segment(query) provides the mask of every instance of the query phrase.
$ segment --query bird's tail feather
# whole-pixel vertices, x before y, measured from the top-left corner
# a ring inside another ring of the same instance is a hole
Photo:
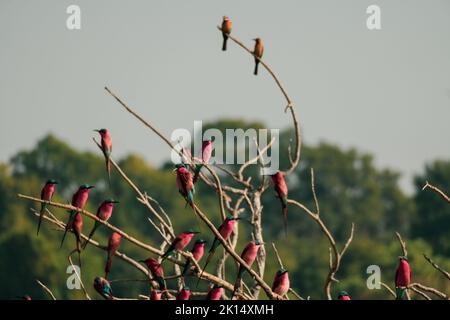
[[[106,169],[108,177],[109,186],[111,187],[111,174],[110,176],[111,168],[111,164],[109,155],[105,157],[106,163]]]
[[[232,300],[235,295],[238,289],[239,288],[241,287],[241,283],[243,272],[246,270],[241,266],[239,269],[237,278],[236,279],[236,280],[233,291],[231,298]]]
[[[254,75],[257,75],[258,74],[258,70],[259,60],[255,59],[255,62]]]
[[[199,277],[197,282],[196,287],[198,287],[198,285],[204,272],[205,271],[207,266],[211,260],[214,254],[214,250],[210,250],[209,254],[206,261],[203,269]]]
[[[185,264],[182,272],[182,276],[184,277],[190,268],[191,266],[191,261],[192,260],[188,259]]]
[[[112,265],[112,257],[110,252],[108,250],[108,255],[105,267],[105,278],[107,278],[107,275],[110,273]]]
[[[287,235],[287,205],[286,198],[283,198],[282,201],[282,209],[283,221],[285,233],[286,237]]]
[[[200,172],[203,166],[203,164],[198,164],[195,169],[193,180],[194,185],[198,179]]]
[[[224,32],[223,34],[223,42],[222,51],[226,51],[227,49],[227,43],[228,37]]]
[[[44,213],[46,208],[46,204],[42,202],[41,207],[39,218],[37,230],[37,235],[39,235],[40,228]]]
[[[83,251],[84,250],[91,239],[95,232],[98,227],[98,225],[97,221],[96,221],[94,226],[89,235],[88,238],[84,243],[82,247]]]
[[[405,288],[403,288],[397,287],[396,290],[396,300],[402,300],[405,292]]]

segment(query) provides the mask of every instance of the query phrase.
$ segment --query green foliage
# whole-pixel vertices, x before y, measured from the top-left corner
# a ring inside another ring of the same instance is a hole
[[[346,289],[354,299],[391,298],[385,290],[368,290],[366,286],[366,270],[369,265],[379,265],[382,270],[382,280],[391,286],[400,249],[393,232],[398,230],[407,241],[410,260],[413,272],[413,280],[444,290],[442,276],[423,259],[422,253],[428,254],[446,269],[450,269],[448,228],[450,224],[448,204],[432,191],[419,191],[426,179],[447,191],[450,178],[450,162],[437,161],[427,166],[424,174],[416,178],[417,191],[412,198],[405,195],[398,185],[399,174],[389,170],[380,170],[374,166],[373,157],[353,149],[343,150],[334,145],[322,143],[317,146],[303,146],[301,166],[288,179],[290,197],[306,204],[309,208],[314,209],[310,184],[310,167],[314,168],[321,215],[341,248],[349,233],[351,222],[357,223],[354,241],[344,257],[337,278],[341,281],[333,286],[333,294]],[[82,299],[85,295],[79,290],[68,290],[66,286],[68,261],[67,254],[75,247],[73,236],[69,234],[62,250],[58,247],[62,234],[54,226],[44,222],[40,234],[36,238],[36,219],[28,208],[38,206],[16,199],[17,193],[39,196],[43,183],[49,178],[60,180],[54,200],[67,203],[78,186],[85,182],[96,185],[89,198],[87,209],[94,212],[102,200],[111,196],[120,201],[110,221],[131,235],[157,247],[163,241],[147,220],[151,216],[145,207],[137,201],[135,192],[112,169],[111,190],[107,183],[102,153],[79,152],[53,136],[44,137],[32,150],[18,152],[8,164],[0,164],[0,283],[0,298],[10,299],[27,294],[39,299],[49,298],[35,282],[37,278],[52,289],[58,299]],[[302,212],[291,206],[288,210],[288,239],[283,235],[280,203],[270,187],[263,198],[264,234],[268,255],[265,279],[270,285],[279,266],[269,243],[275,242],[285,265],[290,273],[292,286],[302,295],[317,299],[323,298],[323,286],[328,270],[329,258],[328,243],[316,224]],[[141,158],[134,154],[117,161],[122,169],[140,188],[158,201],[172,219],[176,232],[198,227],[191,208],[187,207],[176,189],[173,166],[167,163],[161,170],[150,166]],[[94,277],[102,274],[107,253],[89,245],[82,255],[82,277],[92,298],[100,298],[91,287]],[[217,194],[199,182],[195,198],[196,202],[216,225],[220,223]],[[113,282],[114,294],[120,297],[135,297],[139,294],[149,294],[149,285],[144,282]],[[114,259],[110,279],[144,279],[140,272],[119,259]],[[264,128],[263,124],[229,120],[205,125],[205,128]],[[149,253],[123,240],[120,250],[136,260],[148,258]],[[250,239],[250,227],[242,220],[239,224],[240,240],[237,249],[239,253]],[[94,238],[105,246],[110,233],[106,228],[99,228]],[[237,267],[230,258],[226,267],[227,280],[234,282]],[[281,135],[281,153],[285,152],[292,132],[288,130]],[[52,208],[51,212],[65,221],[69,215],[63,210]],[[201,224],[202,238],[212,241],[211,233]],[[84,229],[86,233],[93,227],[92,220],[84,218]],[[220,248],[208,271],[215,271],[215,263],[223,253]],[[257,165],[250,167],[246,174],[258,175]],[[166,276],[174,273],[168,262],[165,266]],[[288,167],[288,160],[282,157],[282,168]],[[235,183],[223,174],[224,183]],[[168,285],[175,286],[177,282],[171,281]],[[252,282],[246,274],[244,279]]]

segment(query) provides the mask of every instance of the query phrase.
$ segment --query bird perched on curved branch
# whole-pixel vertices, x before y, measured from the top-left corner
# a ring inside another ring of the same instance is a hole
[[[172,242],[169,247],[166,251],[162,256],[162,260],[161,263],[168,257],[172,255],[175,250],[179,251],[183,251],[185,247],[189,244],[194,236],[200,232],[189,230],[178,235]]]
[[[110,162],[110,158],[112,151],[112,141],[108,130],[103,128],[98,130],[99,129],[93,130],[99,133],[101,137],[101,148],[105,158],[107,175],[108,175],[108,180],[110,184],[110,166],[111,168]]]
[[[227,16],[223,16],[223,20],[221,28],[223,37],[223,42],[222,51],[226,51],[227,47],[227,43],[228,37],[230,34],[232,30],[232,22]]]
[[[206,140],[202,142],[201,158],[202,162],[202,163],[197,164],[195,167],[195,173],[193,179],[193,183],[195,184],[198,179],[201,170],[204,164],[208,164],[212,154],[212,141],[210,140]]]
[[[411,279],[411,271],[410,266],[406,257],[404,256],[400,256],[399,259],[399,264],[396,270],[395,278],[396,296],[396,300],[402,300],[404,296],[406,290],[410,283]]]
[[[257,240],[255,241],[250,241],[246,246],[243,251],[241,255],[241,257],[246,263],[250,268],[253,263],[257,257],[258,252],[261,246],[261,243]],[[237,290],[241,285],[242,276],[246,269],[241,265],[239,268],[237,277],[236,279],[234,288],[232,296],[233,298]]]
[[[252,40],[256,41],[255,42],[254,50],[253,53],[255,57],[255,64],[254,75],[257,75],[258,73],[258,67],[260,62],[259,59],[261,59],[263,55],[264,49],[262,42],[263,41],[259,38],[256,38]]]
[[[287,235],[287,204],[288,190],[287,185],[285,181],[283,173],[278,171],[276,174],[270,176],[273,184],[276,195],[276,197],[280,200],[282,208],[283,226],[284,224],[285,235]]]
[[[272,287],[272,291],[277,294],[281,296],[283,296],[289,291],[290,285],[288,270],[284,269],[279,269],[281,270],[278,270],[275,276]]]
[[[105,222],[109,220],[112,215],[112,214],[115,204],[119,203],[119,201],[117,201],[111,198],[108,198],[102,202],[98,208],[96,215],[100,220],[105,221]],[[102,225],[101,222],[100,222],[96,220],[93,228],[89,234],[88,238],[85,242],[83,246],[83,250],[86,247],[89,241],[92,237],[98,228]]]
[[[197,239],[199,240],[196,240],[191,251],[193,258],[194,259],[198,262],[203,257],[206,241],[202,239]],[[182,276],[185,276],[188,270],[190,269],[192,262],[189,258],[183,267]]]
[[[97,277],[94,279],[94,283],[93,285],[95,290],[104,298],[108,300],[112,300],[113,296],[112,289],[110,284],[105,278],[101,277]]]
[[[53,179],[49,179],[44,186],[41,191],[41,199],[47,201],[51,201],[55,190],[55,184],[59,184],[58,183],[57,181]],[[38,225],[37,230],[37,234],[38,236],[39,232],[43,216],[45,212],[47,205],[46,203],[41,203],[41,209],[40,211]]]
[[[106,279],[111,270],[112,264],[112,258],[120,247],[121,239],[121,235],[117,232],[113,232],[110,237],[108,242],[107,253],[107,260],[105,266],[105,277]]]

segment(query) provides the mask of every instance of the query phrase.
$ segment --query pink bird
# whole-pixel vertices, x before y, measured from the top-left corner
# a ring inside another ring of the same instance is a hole
[[[112,214],[115,204],[120,203],[111,198],[108,199],[102,202],[97,211],[96,215],[100,220],[105,221],[105,222],[109,220]],[[88,241],[87,239],[82,248],[85,248],[97,229],[102,225],[99,221],[95,221],[95,224],[88,237]]]
[[[350,296],[349,295],[346,291],[343,291],[339,292],[338,296],[338,300],[351,300]]]
[[[192,254],[194,259],[198,262],[203,257],[206,241],[202,239],[200,239],[195,242],[193,247],[191,251]],[[185,275],[190,268],[192,263],[190,259],[188,259],[185,264],[184,268],[183,269],[182,276],[186,276]]]
[[[241,255],[241,258],[245,261],[247,265],[251,267],[257,257],[257,255],[261,246],[261,243],[257,240],[255,241],[250,241],[244,249]],[[237,290],[241,285],[242,276],[246,269],[241,265],[239,269],[233,292],[232,297],[234,296]]]
[[[225,220],[220,226],[218,229],[218,231],[224,240],[228,240],[228,239],[233,231],[235,225],[240,218],[229,215]],[[217,247],[222,243],[220,241],[216,236],[209,251],[209,255],[208,256],[204,267],[199,278],[198,279],[197,286],[207,266],[211,260]]]
[[[162,292],[158,290],[154,289],[152,289],[150,296],[150,300],[161,300],[162,294]]]
[[[283,222],[286,236],[287,234],[287,205],[288,189],[282,172],[277,172],[277,173],[271,176],[272,182],[276,193],[276,197],[279,198],[282,206],[282,210]]]
[[[161,291],[164,291],[166,288],[166,286],[164,278],[164,271],[161,265],[162,264],[159,264],[157,260],[151,257],[147,258],[149,259],[139,261],[145,263],[148,269],[149,269],[152,276],[158,283]]]
[[[193,206],[193,199],[195,190],[193,182],[193,178],[191,173],[189,170],[189,165],[183,164],[178,164],[176,167],[176,172],[177,176],[176,181],[178,189],[181,194],[185,199],[189,205]]]
[[[172,255],[175,250],[179,251],[183,251],[185,247],[189,244],[194,236],[200,232],[189,230],[182,233],[175,238],[169,247],[163,255],[162,257],[162,261],[163,261],[168,257]]]
[[[44,186],[41,191],[41,199],[47,201],[51,201],[55,190],[55,184],[58,184],[57,180],[49,179]],[[38,225],[37,230],[37,234],[38,236],[39,232],[43,216],[45,212],[47,204],[45,203],[41,203],[41,208],[40,212]]]
[[[399,260],[399,264],[396,271],[395,277],[396,295],[396,299],[400,301],[403,297],[406,289],[409,285],[411,280],[411,271],[410,266],[406,257],[400,255]]]
[[[276,274],[273,282],[272,289],[273,292],[281,296],[283,296],[289,291],[290,285],[288,271],[284,269],[280,269]]]
[[[95,187],[87,184],[82,184],[79,188],[75,194],[73,195],[71,204],[72,206],[80,209],[84,209],[84,207],[88,199],[89,194],[89,190]],[[62,246],[66,235],[69,230],[72,229],[72,224],[75,217],[75,214],[79,211],[73,210],[71,210],[68,222],[67,222],[61,243],[61,248]]]
[[[223,292],[223,287],[220,285],[215,284],[211,289],[210,289],[206,297],[206,300],[220,300]]]
[[[110,283],[104,278],[100,277],[96,277],[94,280],[94,284],[93,285],[95,290],[104,298],[108,300],[113,300],[114,298],[112,293],[112,289]]]
[[[177,295],[176,300],[188,300],[190,299],[190,295],[191,293],[189,287],[185,286],[179,291]]]
[[[111,270],[112,264],[112,258],[118,250],[120,246],[121,241],[121,237],[122,238],[120,234],[116,232],[113,232],[109,238],[107,252],[108,252],[107,257],[107,261],[105,267],[105,277],[106,279]]]
[[[202,144],[202,148],[201,155],[202,163],[196,165],[195,170],[194,178],[193,179],[193,183],[195,184],[199,176],[201,170],[204,165],[204,164],[208,164],[212,154],[212,141],[210,140],[204,140]]]
[[[106,163],[106,167],[108,178],[109,183],[110,181],[110,158],[112,151],[112,142],[111,138],[107,129],[102,129],[98,130],[93,130],[99,133],[101,137],[101,143],[102,151],[104,155]]]

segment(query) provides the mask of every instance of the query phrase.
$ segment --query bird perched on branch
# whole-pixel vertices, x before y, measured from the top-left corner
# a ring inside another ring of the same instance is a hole
[[[94,188],[95,187],[88,184],[82,184],[73,196],[72,199],[71,205],[82,210],[83,210],[86,203],[88,199],[90,189]],[[66,235],[68,230],[72,229],[72,225],[76,214],[79,211],[73,210],[70,211],[70,213],[68,221],[66,225],[65,229],[61,243],[61,248],[62,246]]]
[[[177,175],[176,180],[177,186],[179,191],[189,205],[193,206],[194,196],[195,190],[193,182],[193,177],[189,169],[189,165],[183,163],[177,164],[175,170]]]
[[[180,290],[179,291],[177,295],[176,300],[189,300],[190,298],[191,292],[189,288],[190,287],[185,286]]]
[[[283,173],[278,171],[276,174],[270,176],[273,184],[276,195],[276,197],[280,200],[282,208],[283,226],[284,224],[285,235],[287,235],[287,205],[288,189],[284,178],[284,174]]]
[[[161,300],[162,294],[162,292],[160,290],[152,289],[150,296],[150,300]]]
[[[210,140],[206,140],[202,142],[202,146],[201,155],[202,163],[196,165],[195,169],[195,173],[193,179],[193,183],[195,184],[199,176],[201,170],[204,164],[208,164],[212,154],[212,141]]]
[[[258,73],[258,67],[260,62],[259,59],[261,59],[263,55],[264,49],[262,42],[263,41],[259,38],[256,38],[252,40],[256,41],[255,42],[254,50],[253,53],[255,57],[255,64],[254,75],[257,75]]]
[[[121,239],[122,238],[120,234],[116,232],[113,232],[110,237],[108,242],[107,253],[107,259],[105,267],[105,277],[106,279],[111,270],[112,264],[112,258],[120,247]]]
[[[276,273],[272,286],[272,291],[277,294],[281,296],[283,296],[289,291],[290,285],[288,270],[282,269],[281,269]]]
[[[94,283],[93,285],[95,290],[104,298],[108,300],[112,300],[113,298],[112,289],[110,284],[105,278],[101,277],[97,277],[94,279]]]
[[[338,296],[338,300],[351,300],[350,296],[349,295],[346,291],[343,291],[339,292]]]
[[[108,130],[103,128],[104,129],[97,130],[99,129],[93,130],[99,133],[101,137],[101,148],[105,158],[106,164],[106,168],[109,184],[110,182],[110,158],[112,150],[112,141]]]
[[[96,215],[100,220],[105,221],[105,222],[109,220],[112,215],[112,214],[115,204],[119,203],[119,202],[111,198],[108,199],[103,201],[101,204],[98,208]],[[102,225],[100,221],[95,221],[95,224],[83,246],[83,250],[85,248],[97,229]]]
[[[198,262],[202,257],[204,253],[204,249],[205,247],[206,241],[202,239],[197,239],[199,240],[196,240],[191,251],[192,254],[194,259]],[[192,263],[190,259],[188,259],[185,264],[182,272],[182,276],[186,276],[185,275],[190,268]]]
[[[178,235],[172,242],[169,247],[163,255],[162,257],[162,261],[163,261],[168,257],[172,255],[175,250],[179,251],[183,251],[185,247],[189,244],[194,236],[200,232],[189,230]]]
[[[228,240],[228,239],[233,231],[236,222],[241,218],[230,215],[225,219],[223,223],[219,226],[218,231],[224,240]],[[197,285],[198,287],[198,282],[199,282],[207,266],[211,260],[217,248],[221,243],[219,239],[216,236],[209,251],[209,253],[204,267],[198,280]]]
[[[410,266],[406,257],[404,256],[400,256],[399,259],[399,264],[396,271],[395,278],[396,296],[396,300],[402,300],[404,296],[406,289],[409,285],[411,280],[411,271]]]
[[[223,37],[223,42],[222,51],[226,51],[227,47],[227,43],[228,37],[230,34],[232,30],[232,22],[227,16],[223,16],[223,20],[221,28]]]
[[[51,201],[55,190],[55,184],[59,184],[56,180],[50,179],[51,180],[47,180],[46,184],[44,186],[41,191],[41,199],[47,201]],[[37,234],[38,236],[39,232],[43,216],[45,212],[47,205],[46,203],[41,203],[41,207],[38,224],[37,230]]]
[[[157,260],[151,257],[147,258],[149,259],[144,260],[140,260],[140,262],[146,263],[145,264],[150,271],[151,274],[154,279],[158,284],[161,291],[164,291],[166,288],[166,286],[164,278],[164,271],[161,264],[159,264]]]
[[[243,251],[241,255],[241,257],[246,263],[250,268],[251,266],[256,259],[259,250],[261,246],[261,243],[257,240],[255,241],[250,241],[246,246]],[[232,297],[234,296],[237,290],[241,285],[242,275],[246,270],[242,264],[239,268],[238,273],[233,292]]]
[[[223,292],[223,287],[220,285],[215,284],[209,291],[206,297],[206,300],[220,300],[221,297]]]

